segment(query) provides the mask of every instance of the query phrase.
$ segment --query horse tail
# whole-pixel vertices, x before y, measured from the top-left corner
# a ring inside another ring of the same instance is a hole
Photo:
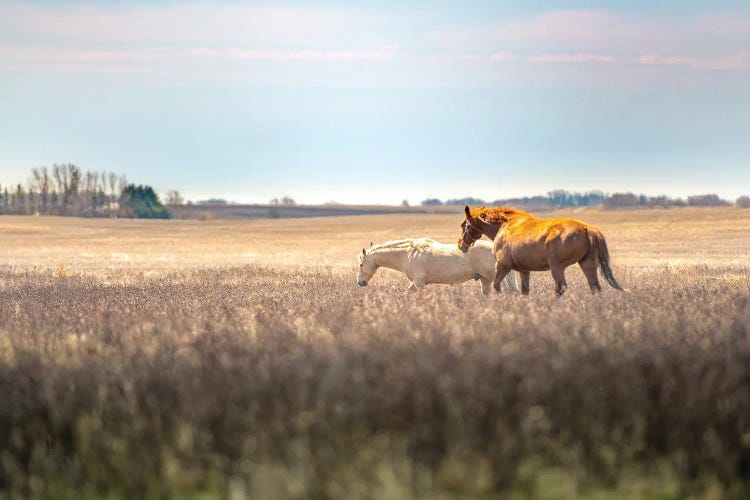
[[[589,229],[587,230],[592,249],[598,251],[598,255],[601,272],[609,285],[618,290],[623,290],[615,278],[609,264],[610,257],[606,241],[602,233],[597,229]]]

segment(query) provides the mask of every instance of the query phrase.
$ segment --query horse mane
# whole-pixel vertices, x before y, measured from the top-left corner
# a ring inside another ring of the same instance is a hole
[[[435,241],[428,238],[412,239],[414,238],[403,238],[405,239],[392,240],[377,244],[374,245],[367,249],[367,255],[377,250],[392,249],[401,249],[424,250],[430,247]]]
[[[531,215],[524,211],[510,207],[495,207],[493,208],[481,207],[469,209],[472,217],[473,218],[481,218],[483,221],[491,223],[501,223],[518,216],[526,216],[531,217]]]

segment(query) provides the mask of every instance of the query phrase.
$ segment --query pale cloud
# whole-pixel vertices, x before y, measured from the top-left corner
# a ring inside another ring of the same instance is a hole
[[[523,20],[500,23],[491,28],[494,48],[509,48],[516,53],[525,53],[529,61],[568,63],[593,62],[606,63],[668,65],[703,70],[747,70],[750,51],[750,16],[707,15],[684,19],[674,16],[666,17],[626,14],[608,11],[578,10],[560,10],[541,13]],[[488,40],[487,34],[477,34],[476,40]]]
[[[524,20],[501,23],[492,28],[497,43],[520,46],[527,49],[533,47],[540,50],[554,49],[555,53],[605,53],[617,55],[654,50],[672,52],[683,50],[710,49],[722,41],[726,41],[727,33],[720,30],[723,23],[736,25],[737,21],[724,18],[712,17],[709,30],[703,18],[685,19],[630,14],[608,11],[582,10],[558,10],[541,13]],[[748,44],[746,38],[735,29],[731,31],[732,44]]]
[[[111,50],[57,47],[28,47],[21,45],[1,44],[0,49],[0,62],[7,61],[33,63],[50,63],[55,62],[66,63],[106,63],[163,61],[181,57],[181,51],[158,49],[129,49]]]
[[[579,53],[577,54],[546,54],[530,57],[528,60],[532,62],[543,62],[564,63],[568,62],[579,63],[612,63],[616,61],[614,57],[595,54]]]
[[[502,61],[500,62],[509,61],[515,61],[517,58],[514,54],[501,52],[495,52],[497,53],[493,53],[490,57],[490,60],[495,61]]]
[[[556,10],[542,13],[523,20],[501,23],[493,29],[495,38],[502,42],[535,46],[546,45],[565,50],[576,50],[598,45],[609,39],[610,44],[631,43],[641,39],[646,34],[652,35],[656,30],[649,29],[654,22],[647,20],[639,20],[634,16],[604,11],[578,10]]]
[[[266,50],[231,48],[226,50],[204,49],[192,49],[191,54],[197,56],[226,58],[237,60],[280,61],[278,62],[291,61],[363,61],[386,60],[393,58],[395,54],[394,50],[377,49],[369,50],[314,50],[310,49],[292,50]]]
[[[743,54],[710,58],[702,58],[678,56],[661,56],[653,53],[641,55],[636,62],[643,65],[683,66],[699,70],[750,70],[750,56]]]
[[[662,66],[703,71],[750,71],[750,16],[706,15],[687,18],[629,14],[597,10],[553,10],[519,19],[496,22],[480,19],[448,22],[448,26],[423,20],[420,11],[374,12],[350,8],[260,7],[231,3],[186,3],[134,6],[90,3],[50,5],[29,5],[21,2],[0,0],[0,72],[87,71],[166,71],[167,62],[173,72],[199,71],[217,76],[234,74],[238,62],[268,64],[262,76],[269,81],[283,81],[290,73],[275,69],[297,63],[320,63],[319,78],[333,77],[328,68],[372,60],[390,63],[397,78],[421,83],[426,79],[455,79],[465,68],[455,66],[457,60],[471,67],[470,77],[482,82],[493,69],[493,63],[517,62],[519,79],[524,71],[537,77],[539,71],[562,71],[567,64],[575,71],[605,73],[610,68]],[[315,77],[310,71],[304,77]]]
[[[204,65],[206,72],[221,78],[221,74],[232,74],[235,68],[226,65],[233,61],[289,63],[311,61],[331,62],[384,61],[393,59],[400,49],[396,40],[379,32],[377,27],[364,16],[344,10],[300,7],[257,7],[235,4],[187,3],[161,6],[147,5],[130,6],[98,4],[32,5],[0,0],[0,72],[60,73],[101,72],[107,68],[114,73],[129,70],[142,73],[162,73],[166,63],[176,72],[194,72],[199,69],[191,65],[197,62]]]
[[[396,54],[396,50],[384,49],[360,50],[321,50],[309,49],[289,50],[247,49],[239,48],[217,49],[208,48],[174,49],[104,50],[80,48],[31,48],[20,46],[5,45],[0,45],[0,60],[33,63],[104,63],[165,62],[170,61],[175,62],[191,58],[241,60],[254,61],[275,61],[279,62],[294,61],[371,61],[392,59]]]
[[[738,55],[724,56],[715,58],[708,63],[708,65],[711,69],[724,70],[750,70],[750,55],[746,54],[736,54]]]
[[[296,46],[339,41],[336,32],[353,23],[349,15],[342,12],[308,8],[255,7],[232,4],[189,3],[163,6],[103,6],[89,3],[48,6],[11,2],[2,5],[3,14],[0,20],[0,40],[32,40],[36,42],[63,44],[89,43],[161,46],[214,45],[249,43],[279,46]]]

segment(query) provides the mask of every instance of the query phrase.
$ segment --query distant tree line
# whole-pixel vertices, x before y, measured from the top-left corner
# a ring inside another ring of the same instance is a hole
[[[481,205],[492,206],[515,206],[531,208],[560,207],[567,207],[601,205],[605,197],[604,193],[600,191],[593,191],[580,193],[561,190],[555,190],[549,192],[544,196],[509,198],[490,200],[486,200],[479,198],[469,197],[454,199],[449,199],[445,201],[435,198],[426,199],[420,203],[424,206],[455,205],[464,205],[477,206]]]
[[[203,206],[220,205],[224,206],[237,204],[234,202],[228,201],[223,198],[208,198],[210,199],[199,200],[195,202],[195,204]],[[274,206],[293,206],[297,205],[296,201],[292,197],[287,195],[280,198],[275,197],[269,200],[268,204]],[[189,202],[188,202],[189,205],[194,203]]]
[[[26,185],[19,183],[14,186],[4,186],[0,183],[0,214],[33,214],[96,217],[166,217],[170,216],[151,187],[129,184],[126,177],[109,172],[83,171],[74,164],[56,164],[51,168],[43,167],[33,168]]]
[[[700,207],[731,206],[732,202],[722,199],[717,194],[706,194],[690,196],[686,199],[678,198],[671,198],[663,195],[654,197],[643,195],[636,195],[632,193],[613,193],[605,198],[604,202],[604,206],[608,208],[659,208],[693,206]],[[741,199],[737,199],[737,205],[741,206]]]
[[[272,205],[277,205],[292,206],[296,205],[296,201],[291,197],[287,195],[288,196],[284,196],[281,198],[275,198],[271,199],[269,203]]]
[[[199,200],[195,203],[198,205],[227,205],[228,203],[229,202],[225,199],[221,198],[209,198],[211,199]]]
[[[445,201],[435,198],[424,199],[420,204],[424,206],[457,205],[482,206],[512,206],[524,208],[544,208],[579,207],[601,205],[609,209],[628,208],[659,208],[694,206],[698,207],[731,206],[732,202],[722,199],[717,194],[706,194],[690,196],[686,199],[680,198],[672,198],[664,195],[658,196],[637,195],[633,193],[616,193],[606,194],[602,191],[576,192],[571,192],[564,190],[555,190],[549,192],[544,196],[523,197],[488,200],[470,197],[455,199],[449,199]],[[742,208],[750,208],[750,196],[741,196],[734,202],[735,206]]]

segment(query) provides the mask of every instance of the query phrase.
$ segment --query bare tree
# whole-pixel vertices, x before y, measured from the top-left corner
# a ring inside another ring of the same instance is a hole
[[[26,194],[21,183],[17,184],[15,193],[12,200],[12,209],[13,213],[18,214],[26,214]]]
[[[91,171],[87,171],[84,176],[84,183],[83,192],[81,195],[81,205],[84,212],[89,211],[95,203],[94,197],[95,193],[96,179],[97,174]]]
[[[101,215],[108,211],[103,209],[120,198],[117,188],[123,189],[127,184],[127,180],[124,176],[120,177],[113,173],[90,171],[83,171],[74,164],[56,164],[50,169],[43,167],[32,168],[26,191],[22,187],[23,197],[17,188],[4,197],[0,191],[0,213],[30,213],[59,214],[92,216]],[[185,202],[177,191],[173,201],[180,203]]]
[[[67,172],[62,165],[55,164],[53,167],[53,175],[55,183],[56,199],[55,208],[55,212],[59,214],[64,213],[65,201],[66,203],[65,195],[67,183]]]
[[[72,164],[67,165],[68,177],[68,188],[67,205],[72,215],[79,215],[79,194],[81,187],[81,172],[79,168]]]
[[[118,179],[117,175],[113,173],[109,173],[107,178],[110,191],[110,202],[114,202],[120,194],[117,192],[117,187]]]
[[[38,197],[36,193],[34,188],[34,184],[33,180],[28,180],[27,191],[25,210],[25,213],[30,214],[38,215],[38,209],[39,211],[38,202]]]
[[[47,167],[41,167],[32,169],[33,181],[33,190],[37,191],[39,200],[37,209],[42,213],[46,214],[50,213],[50,192],[52,188],[52,180],[48,171]]]
[[[125,175],[121,175],[118,180],[118,186],[119,190],[117,194],[117,196],[118,200],[122,192],[126,189],[128,185],[128,181],[126,176]]]
[[[181,195],[178,190],[171,190],[167,192],[166,199],[166,204],[172,206],[181,205],[184,203],[184,199]]]
[[[98,209],[104,208],[107,204],[107,197],[106,193],[107,189],[107,173],[102,171],[99,176],[99,180],[97,189],[98,193],[98,204],[99,202]]]
[[[57,190],[53,188],[50,194],[50,202],[49,207],[47,213],[50,214],[58,213],[59,197]]]

